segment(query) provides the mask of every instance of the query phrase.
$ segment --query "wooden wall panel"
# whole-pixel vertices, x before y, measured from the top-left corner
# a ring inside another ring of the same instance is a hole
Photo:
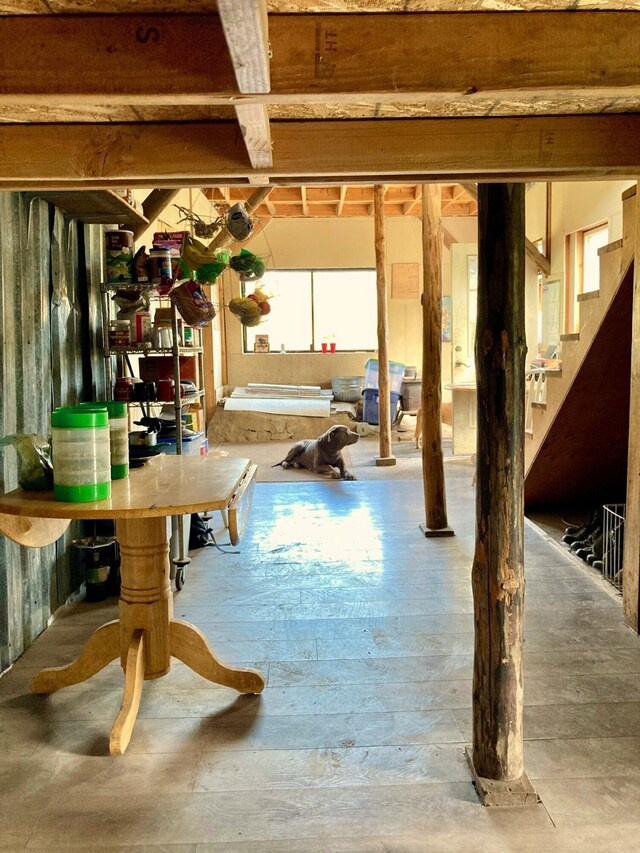
[[[103,372],[88,389],[83,388],[83,360],[89,355],[92,367],[100,362],[96,346],[97,333],[83,342],[79,322],[79,272],[76,222],[67,222],[58,210],[52,218],[50,205],[15,193],[0,193],[0,220],[4,224],[0,234],[0,436],[17,432],[36,432],[48,437],[51,407],[87,399],[95,390],[104,391]],[[72,528],[64,539],[42,549],[23,548],[0,536],[0,671],[7,668],[44,629],[53,611],[67,600],[83,579],[70,570],[68,551],[70,540],[79,534],[79,527]],[[102,241],[102,228],[89,226],[99,236],[92,238],[86,267],[95,271],[89,278],[89,328],[96,327],[100,320],[98,287]],[[1,448],[0,453],[0,489],[7,491],[17,487],[17,461],[15,450]]]

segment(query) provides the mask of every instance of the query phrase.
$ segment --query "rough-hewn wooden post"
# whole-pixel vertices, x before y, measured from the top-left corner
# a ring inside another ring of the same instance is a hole
[[[379,425],[379,443],[380,455],[375,459],[376,465],[394,465],[396,460],[391,451],[390,396],[390,386],[388,356],[388,329],[387,306],[385,238],[384,231],[384,186],[374,185],[374,216],[377,289],[377,327],[378,349],[378,403]]]
[[[475,630],[473,689],[473,745],[471,763],[481,797],[486,805],[536,801],[536,797],[523,771],[523,605],[524,601],[523,530],[524,413],[525,323],[524,184],[488,184],[479,186],[478,203],[478,309],[475,347],[478,411],[476,546],[472,572]]]
[[[422,414],[422,447],[423,481],[426,516],[426,523],[420,526],[426,536],[443,535],[452,535],[453,531],[448,527],[441,431],[441,368],[442,276],[441,257],[442,235],[440,186],[426,183],[422,188],[423,281],[423,342],[421,404]]]

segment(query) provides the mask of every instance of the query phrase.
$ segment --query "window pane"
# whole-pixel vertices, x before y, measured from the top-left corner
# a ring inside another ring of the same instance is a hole
[[[270,301],[271,311],[258,326],[246,328],[246,352],[253,352],[255,334],[268,334],[271,351],[280,351],[282,344],[287,351],[309,351],[312,339],[311,318],[311,275],[309,271],[267,271],[258,286],[274,297]],[[253,283],[246,283],[244,287],[244,293],[251,293],[255,289]]]
[[[583,292],[593,291],[599,289],[600,266],[598,253],[598,249],[608,244],[608,227],[606,225],[584,232],[583,267]]]
[[[376,275],[374,270],[342,270],[330,271],[313,271],[314,313],[314,337],[315,349],[319,350],[323,341],[330,342],[335,341],[337,350],[373,350],[377,348],[377,320]]]

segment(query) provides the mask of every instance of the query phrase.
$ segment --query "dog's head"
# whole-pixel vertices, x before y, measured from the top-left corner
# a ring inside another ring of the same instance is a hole
[[[334,425],[319,438],[318,441],[322,447],[330,451],[336,452],[340,451],[343,447],[356,443],[359,439],[358,433],[350,430],[345,425]]]

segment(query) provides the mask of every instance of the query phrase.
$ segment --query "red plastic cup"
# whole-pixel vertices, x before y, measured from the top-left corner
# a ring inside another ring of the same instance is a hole
[[[330,351],[331,353],[335,353],[336,351],[336,344],[335,342],[331,342],[330,345]]]
[[[325,342],[324,341],[321,345],[323,354],[324,353],[327,353],[327,343]]]

